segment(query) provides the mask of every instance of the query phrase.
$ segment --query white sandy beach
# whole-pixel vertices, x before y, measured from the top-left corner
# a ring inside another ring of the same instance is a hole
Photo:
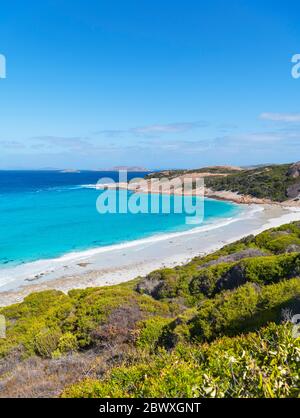
[[[76,253],[70,253],[56,259],[38,261],[10,268],[0,270],[0,307],[20,301],[31,292],[49,289],[56,289],[66,291],[76,288],[111,285],[123,282],[145,275],[154,270],[166,266],[173,266],[185,263],[195,256],[203,255],[216,250],[229,243],[251,234],[256,234],[266,229],[293,221],[300,220],[300,208],[275,205],[260,205],[250,204],[243,207],[242,213],[239,217],[223,220],[210,225],[205,225],[183,232],[157,235],[152,237],[113,246],[98,248]]]

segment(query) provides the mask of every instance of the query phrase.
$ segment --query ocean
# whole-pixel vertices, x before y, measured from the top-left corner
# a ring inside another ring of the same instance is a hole
[[[0,171],[0,269],[38,260],[56,258],[71,252],[78,252],[94,248],[118,244],[171,232],[181,232],[196,226],[185,223],[186,213],[153,213],[99,214],[96,208],[96,203],[101,191],[93,187],[100,178],[109,177],[118,182],[118,172],[97,172],[87,171],[67,173],[55,171]],[[231,218],[237,216],[240,210],[239,206],[228,202],[204,199],[204,224],[213,223],[219,220]],[[143,177],[146,173],[128,173],[128,179],[136,177]],[[124,192],[130,199],[131,192]]]

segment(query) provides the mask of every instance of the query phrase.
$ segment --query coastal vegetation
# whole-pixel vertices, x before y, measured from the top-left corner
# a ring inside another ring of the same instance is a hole
[[[212,166],[210,167],[205,167],[194,169],[183,169],[167,170],[154,172],[150,173],[145,176],[146,179],[157,178],[167,177],[171,179],[178,176],[190,174],[195,173],[202,173],[200,174],[206,173],[218,175],[224,175],[233,174],[242,171],[242,169],[238,167],[230,166]]]
[[[300,192],[300,176],[293,176],[291,172],[293,165],[289,164],[284,164],[282,165],[274,165],[242,171],[236,174],[232,174],[221,178],[210,178],[206,179],[206,186],[218,191],[223,190],[237,192],[240,194],[249,195],[258,198],[263,198],[281,202],[288,199],[297,198]]]
[[[235,192],[241,195],[246,195],[261,199],[268,199],[273,201],[282,202],[286,200],[293,199],[297,200],[300,194],[300,163],[291,164],[271,165],[253,168],[242,169],[238,169],[234,167],[210,167],[192,170],[173,170],[153,173],[146,178],[156,178],[167,177],[170,179],[180,176],[195,173],[203,173],[206,187],[214,191],[226,191]]]
[[[293,331],[292,316],[300,313],[300,222],[294,222],[230,244],[210,255],[195,258],[186,265],[161,269],[126,283],[108,287],[71,290],[68,294],[53,290],[30,294],[23,302],[0,309],[7,321],[7,339],[0,339],[0,396],[51,397],[289,397],[300,397],[300,339]]]

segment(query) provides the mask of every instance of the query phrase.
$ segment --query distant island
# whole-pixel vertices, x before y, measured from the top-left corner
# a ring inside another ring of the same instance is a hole
[[[74,169],[65,169],[60,171],[62,173],[80,173],[80,170]]]
[[[129,166],[123,165],[125,166],[115,166],[111,168],[109,168],[98,170],[101,171],[120,171],[137,172],[148,172],[152,171],[144,167],[136,166]]]

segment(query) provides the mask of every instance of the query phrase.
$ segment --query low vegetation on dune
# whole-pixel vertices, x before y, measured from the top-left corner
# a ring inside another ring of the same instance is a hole
[[[133,365],[124,365],[111,369],[102,380],[87,379],[66,389],[63,393],[63,397],[272,397],[299,397],[299,354],[300,346],[299,342],[291,337],[290,329],[286,326],[272,324],[257,333],[239,337],[229,338],[223,337],[209,345],[179,344],[173,351],[159,350],[149,358],[142,358]]]
[[[206,178],[206,186],[218,191],[223,190],[235,192],[245,195],[249,195],[258,198],[263,198],[281,202],[290,199],[298,198],[300,191],[300,164],[296,165],[289,164],[279,165],[273,165],[265,167],[247,170],[220,178]],[[298,166],[299,174],[298,171],[293,171],[293,166]]]
[[[210,174],[205,179],[205,186],[214,191],[228,191],[235,192],[242,195],[247,195],[261,199],[268,199],[273,201],[282,202],[291,199],[298,200],[300,195],[300,162],[293,164],[272,165],[248,169],[238,169],[234,167],[210,167],[192,170],[172,170],[149,174],[146,178],[156,178],[167,177],[170,179],[183,175],[194,173],[199,173]]]
[[[213,166],[209,167],[204,167],[196,169],[186,169],[168,170],[150,173],[145,176],[146,179],[163,178],[163,177],[172,179],[178,176],[192,174],[192,173],[207,174],[224,175],[233,174],[242,171],[239,167],[225,166]]]
[[[55,290],[31,294],[21,303],[2,308],[0,312],[7,319],[7,338],[0,340],[0,396],[5,397],[185,397],[300,397],[300,342],[291,322],[292,316],[300,313],[300,222],[295,222],[240,240],[204,257],[197,257],[184,266],[157,270],[142,278],[115,286],[71,291],[67,294]]]

